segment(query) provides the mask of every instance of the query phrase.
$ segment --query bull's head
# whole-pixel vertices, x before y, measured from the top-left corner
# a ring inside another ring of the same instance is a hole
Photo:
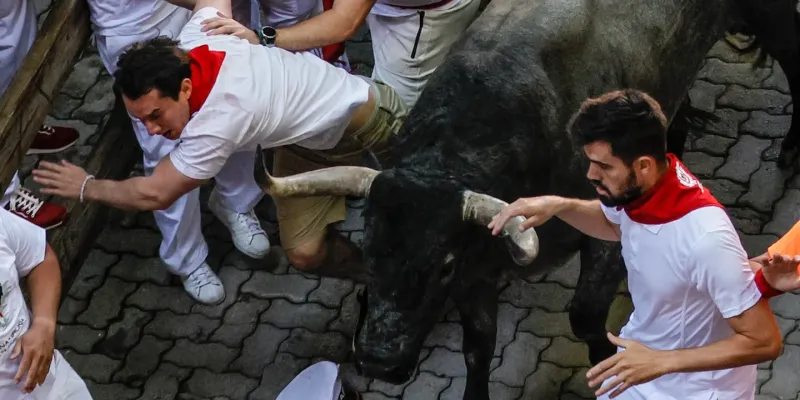
[[[464,252],[463,237],[469,230],[475,231],[475,224],[485,226],[508,203],[490,196],[463,189],[451,181],[438,181],[434,185],[424,178],[398,170],[379,171],[362,167],[333,167],[281,178],[270,177],[259,148],[255,174],[256,180],[266,193],[276,197],[330,195],[344,195],[366,197],[368,202],[365,212],[364,257],[367,269],[371,275],[354,339],[356,366],[366,375],[395,383],[402,383],[409,379],[416,365],[422,343],[439,316],[454,278],[465,273],[458,268]],[[532,264],[538,253],[539,245],[535,230],[519,231],[523,218],[510,219],[504,229],[504,234],[511,256],[518,265]],[[487,237],[491,233],[484,228]]]

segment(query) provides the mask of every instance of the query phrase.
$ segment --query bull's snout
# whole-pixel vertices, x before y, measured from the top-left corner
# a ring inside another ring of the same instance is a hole
[[[363,356],[355,361],[355,367],[359,375],[381,380],[393,384],[397,385],[405,383],[411,379],[415,371],[415,363],[405,363],[401,364],[389,363],[377,360],[372,360]]]

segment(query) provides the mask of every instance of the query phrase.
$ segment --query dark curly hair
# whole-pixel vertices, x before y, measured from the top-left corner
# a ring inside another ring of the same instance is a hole
[[[609,143],[612,153],[628,165],[641,156],[651,156],[659,162],[666,161],[667,121],[658,103],[646,93],[632,88],[607,93],[598,97],[585,100],[571,119],[567,129],[573,141],[582,146],[598,141]]]
[[[137,43],[133,45],[118,58],[117,65],[118,69],[114,73],[114,91],[130,99],[135,100],[154,89],[158,89],[162,96],[167,96],[177,100],[183,79],[190,77],[190,67],[186,53],[178,47],[178,42],[165,36],[160,36],[153,39]]]

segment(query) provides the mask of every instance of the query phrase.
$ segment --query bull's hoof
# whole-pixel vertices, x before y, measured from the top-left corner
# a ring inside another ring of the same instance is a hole
[[[790,168],[796,164],[799,153],[797,149],[789,149],[783,148],[778,157],[777,164],[779,168],[785,170]]]
[[[601,339],[592,341],[587,343],[589,350],[589,361],[593,366],[614,355],[617,351],[617,347],[614,345],[604,337]]]

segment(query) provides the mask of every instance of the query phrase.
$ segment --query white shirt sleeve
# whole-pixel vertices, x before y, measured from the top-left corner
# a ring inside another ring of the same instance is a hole
[[[625,210],[619,210],[615,207],[608,207],[602,204],[601,203],[601,208],[607,219],[611,222],[617,225],[621,225],[621,214]]]
[[[754,281],[754,274],[750,268],[747,256],[736,233],[725,230],[715,230],[704,235],[695,245],[690,256],[690,261],[686,264],[696,285],[697,289],[708,293],[718,309],[724,318],[730,318],[739,315],[755,305],[760,300],[761,295]]]
[[[47,243],[45,230],[11,213],[4,209],[0,209],[0,228],[4,229],[6,244],[13,253],[15,258],[15,266],[20,276],[27,276],[33,269],[44,261],[46,253],[46,247]]]
[[[192,179],[205,180],[216,176],[233,153],[238,151],[238,142],[249,128],[252,114],[241,110],[235,110],[232,106],[222,105],[218,107],[205,107],[195,114],[181,134],[180,142],[170,154],[170,159],[177,170],[184,175]]]

